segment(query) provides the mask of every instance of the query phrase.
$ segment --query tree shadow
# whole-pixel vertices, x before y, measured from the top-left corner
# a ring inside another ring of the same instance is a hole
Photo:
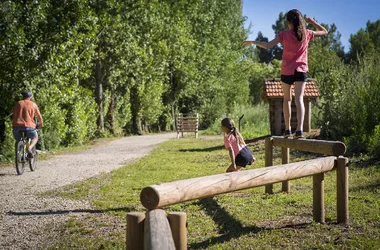
[[[221,146],[217,146],[206,148],[201,148],[183,149],[178,150],[181,152],[209,152],[214,151],[221,150],[225,148],[224,145],[219,145]],[[258,138],[249,139],[245,140],[246,144],[248,145],[252,145],[263,140],[268,137],[270,137],[270,135],[265,135],[267,136],[256,137]]]
[[[215,223],[218,225],[220,236],[211,238],[199,243],[194,243],[190,245],[190,249],[201,249],[206,248],[215,244],[220,243],[226,242],[239,237],[246,234],[257,233],[263,230],[267,230],[267,229],[254,226],[245,227],[242,223],[233,217],[224,209],[212,198],[206,198],[198,201],[197,203],[200,207],[204,209],[207,215],[211,216]]]
[[[271,137],[271,135],[264,135],[266,136],[256,137],[258,138],[246,139],[245,141],[247,145],[249,145],[256,144],[256,143],[266,139],[267,137]]]
[[[0,177],[3,176],[7,176],[18,175],[16,174],[4,173],[0,173]]]
[[[136,210],[134,207],[119,207],[119,208],[99,209],[84,209],[64,210],[49,211],[27,212],[12,212],[14,211],[7,212],[8,215],[17,216],[35,216],[54,215],[60,215],[74,213],[88,213],[93,214],[111,212],[117,212],[122,211],[127,213]]]
[[[351,165],[355,166],[359,168],[367,168],[373,165],[377,167],[378,168],[380,168],[380,158],[369,158],[371,159],[362,160],[364,159],[355,160],[351,160],[348,162],[348,166],[352,166]]]
[[[232,239],[238,238],[241,236],[251,234],[256,234],[262,231],[269,231],[273,230],[290,228],[293,229],[300,229],[305,228],[311,223],[302,223],[282,226],[273,228],[269,227],[245,226],[239,221],[232,216],[223,208],[212,197],[199,200],[196,204],[205,210],[206,214],[212,217],[215,223],[218,225],[220,236],[210,238],[201,242],[189,244],[189,249],[205,249],[213,245],[222,243],[230,241]]]
[[[217,146],[206,148],[201,148],[185,149],[181,149],[178,151],[183,152],[208,152],[220,150],[224,149],[224,147],[222,144],[221,146]]]
[[[378,180],[374,183],[365,185],[356,186],[349,188],[350,193],[351,192],[355,192],[364,190],[372,192],[377,192],[377,190],[380,190],[380,180]]]

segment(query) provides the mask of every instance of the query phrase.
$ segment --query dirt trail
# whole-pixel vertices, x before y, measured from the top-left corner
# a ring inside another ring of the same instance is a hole
[[[45,235],[40,229],[46,226],[57,227],[63,223],[74,210],[78,216],[82,210],[91,209],[91,205],[87,202],[66,200],[59,197],[37,197],[37,192],[52,190],[93,177],[102,173],[106,173],[123,166],[132,161],[149,154],[156,145],[177,136],[173,133],[155,135],[127,137],[105,143],[88,150],[56,156],[48,160],[38,162],[37,171],[31,172],[27,167],[23,176],[17,176],[15,168],[0,168],[0,249],[40,249]]]

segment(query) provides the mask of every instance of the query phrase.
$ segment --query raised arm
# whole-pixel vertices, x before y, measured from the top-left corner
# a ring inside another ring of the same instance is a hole
[[[324,36],[328,34],[328,32],[325,27],[324,27],[318,23],[312,18],[305,18],[305,21],[310,24],[314,26],[317,30],[318,31],[313,31],[314,35],[314,37],[320,37]]]
[[[269,42],[263,42],[253,41],[247,40],[242,43],[243,46],[247,46],[253,44],[264,49],[269,49],[273,47],[279,43],[280,43],[279,37],[277,35],[276,38],[272,40]]]

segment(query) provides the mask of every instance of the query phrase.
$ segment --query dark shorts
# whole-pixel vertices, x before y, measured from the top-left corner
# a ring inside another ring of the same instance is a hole
[[[255,160],[255,159],[252,154],[248,147],[247,146],[242,149],[241,149],[239,153],[235,158],[235,162],[236,166],[245,167],[248,165],[251,165]]]
[[[25,136],[28,138],[35,139],[33,138],[37,137],[37,132],[35,128],[16,127],[15,127],[13,127],[13,134],[16,141],[19,141],[21,139],[21,135],[20,132],[25,130],[26,134]]]
[[[298,82],[298,81],[302,82],[306,82],[308,78],[308,73],[306,72],[297,72],[295,69],[294,74],[295,75],[281,75],[281,81],[285,83],[291,85],[295,83],[293,82]]]

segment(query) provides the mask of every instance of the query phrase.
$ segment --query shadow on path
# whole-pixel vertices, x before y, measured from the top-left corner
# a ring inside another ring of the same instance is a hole
[[[47,215],[58,215],[74,213],[88,213],[93,214],[97,213],[116,212],[120,211],[129,212],[136,210],[134,207],[119,207],[119,208],[99,209],[84,209],[64,210],[49,211],[31,212],[12,212],[14,211],[7,212],[8,215],[17,216],[33,216],[38,215],[36,216]]]

